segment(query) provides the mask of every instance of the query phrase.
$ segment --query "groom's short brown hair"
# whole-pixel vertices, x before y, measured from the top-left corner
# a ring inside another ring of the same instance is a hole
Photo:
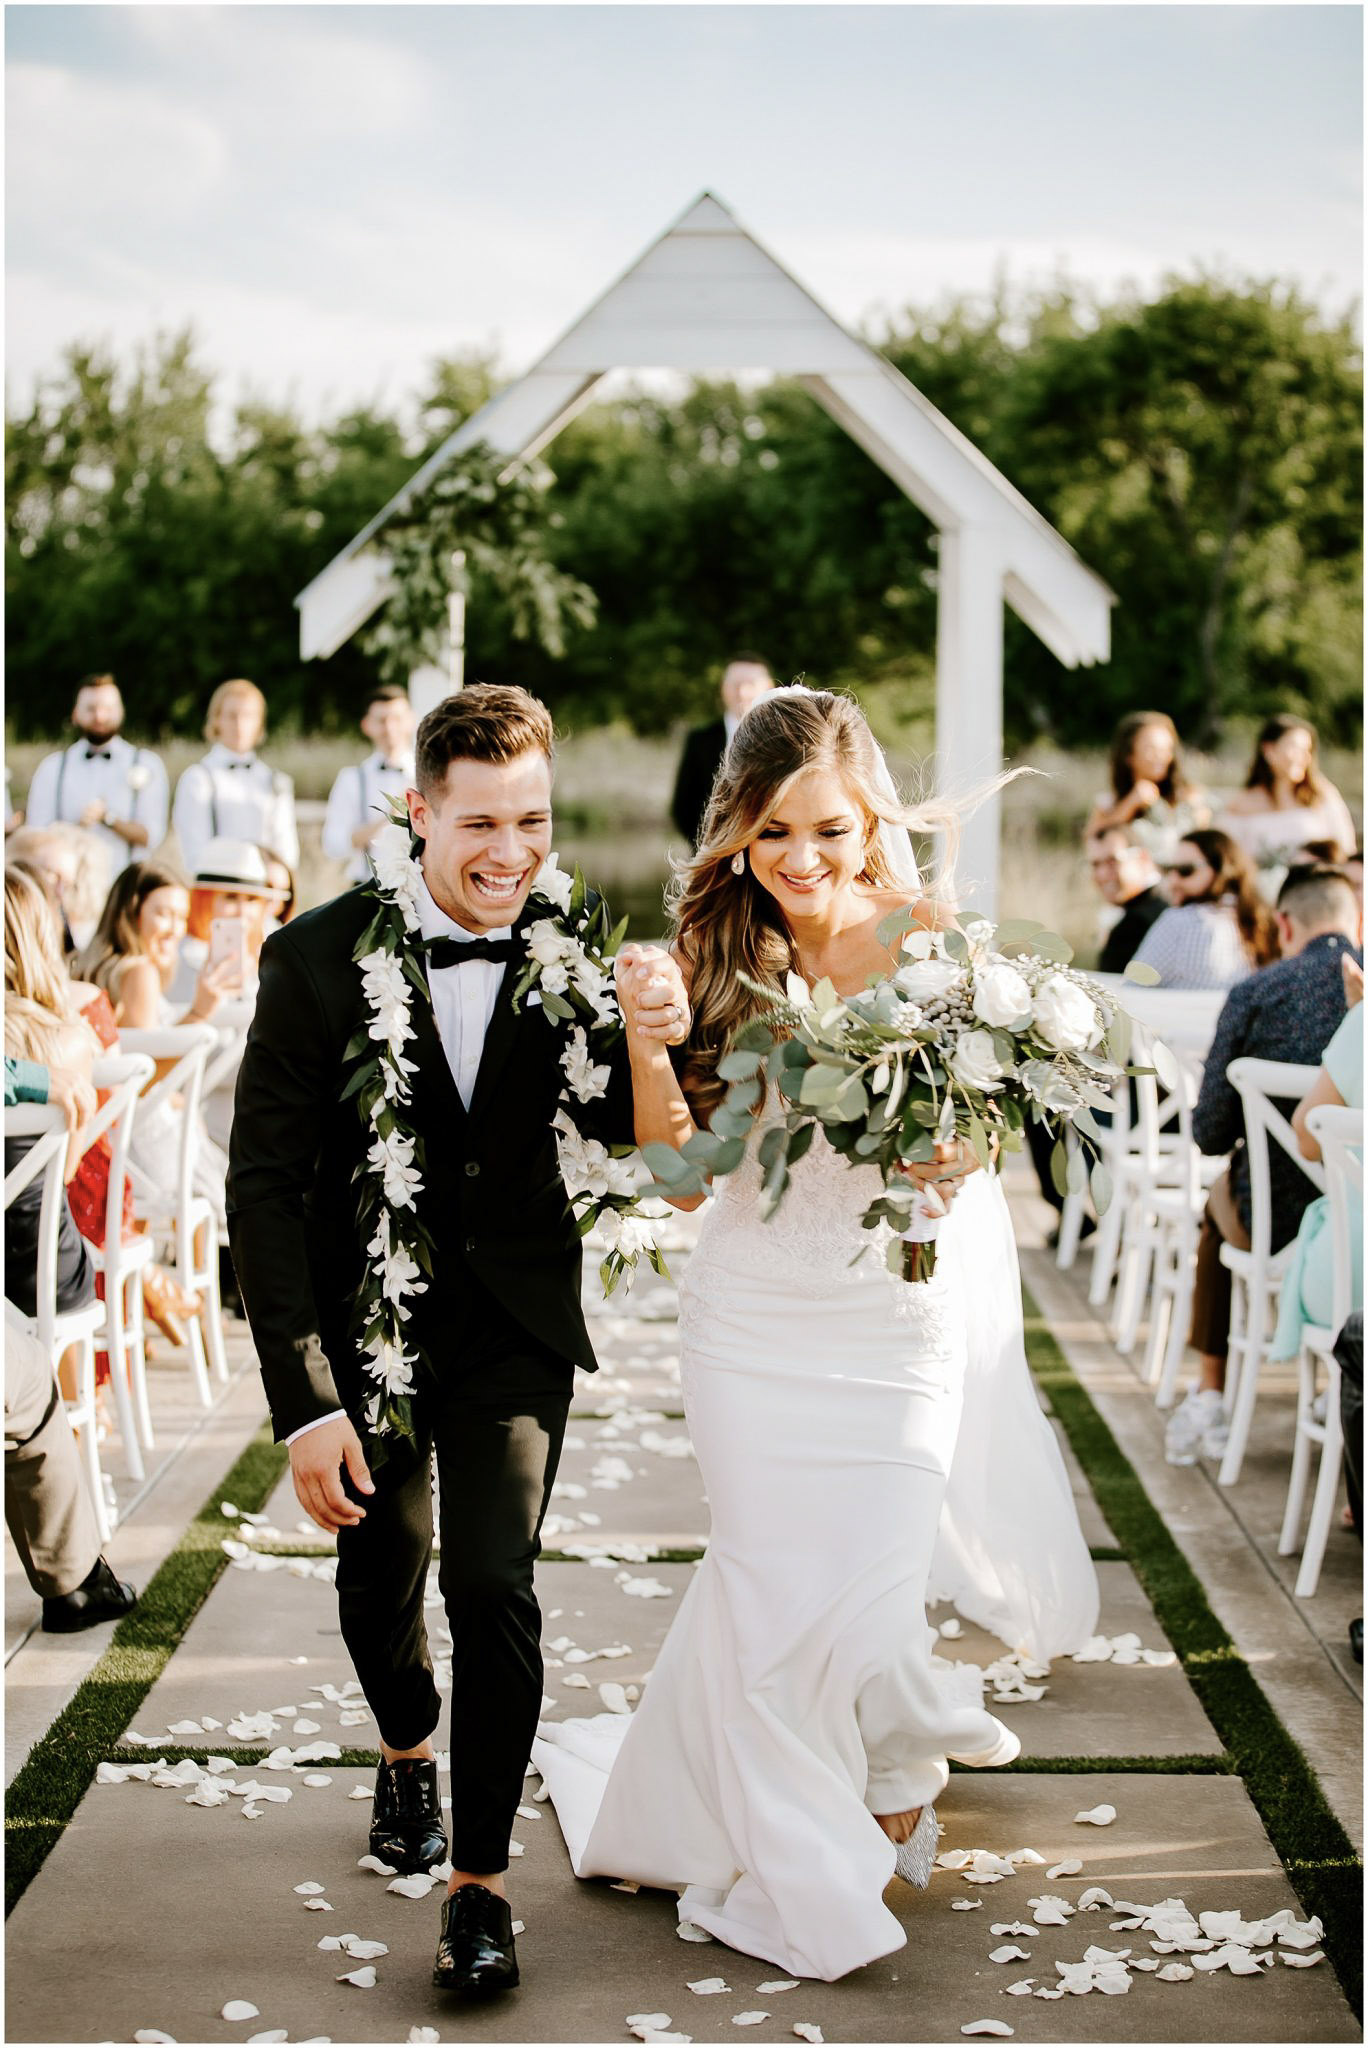
[[[521,687],[480,683],[443,699],[419,724],[416,739],[416,777],[418,789],[430,800],[442,790],[450,762],[463,759],[502,765],[535,748],[550,761],[554,759],[554,730],[551,715],[542,703]]]

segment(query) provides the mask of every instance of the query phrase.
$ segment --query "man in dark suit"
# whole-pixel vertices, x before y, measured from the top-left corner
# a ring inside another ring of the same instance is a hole
[[[754,652],[735,655],[724,669],[721,686],[723,716],[691,730],[687,733],[670,810],[677,829],[691,846],[697,844],[713,784],[738,723],[753,704],[775,687],[767,662]]]
[[[504,1990],[518,1981],[504,1873],[544,1681],[532,1565],[560,1450],[576,1366],[596,1367],[580,1304],[581,1245],[558,1167],[553,1121],[564,1084],[565,1033],[538,1004],[513,1007],[512,992],[527,956],[525,928],[546,910],[527,897],[551,843],[551,717],[526,691],[480,685],[444,701],[420,725],[409,819],[422,845],[413,900],[426,987],[410,1000],[408,1128],[422,1139],[417,1213],[433,1244],[432,1270],[410,1296],[405,1338],[423,1361],[411,1398],[416,1441],[390,1435],[372,1473],[362,1437],[375,1388],[350,1313],[368,1261],[354,1178],[374,1136],[347,1087],[356,1036],[370,1021],[355,952],[379,905],[373,883],[339,897],[273,933],[261,953],[259,997],[237,1087],[228,1200],[231,1248],[278,1438],[288,1442],[297,1496],[316,1522],[337,1535],[341,1629],[379,1729],[381,1754],[371,1826],[371,1852],[404,1871],[431,1869],[447,1856],[432,1739],[440,1713],[422,1610],[433,1537],[431,1464],[436,1455],[442,1522],[440,1582],[452,1636],[452,1865],[434,1981],[469,1996]],[[633,1139],[628,1061],[620,1044],[604,1096],[576,1113],[605,1142]],[[689,1014],[681,977],[666,960],[660,1007],[683,1038]]]

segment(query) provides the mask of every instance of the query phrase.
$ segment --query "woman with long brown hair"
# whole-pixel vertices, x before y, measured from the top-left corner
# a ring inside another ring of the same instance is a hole
[[[1056,1448],[1032,1394],[1021,1341],[1020,1297],[1000,1187],[961,1156],[917,1171],[954,1198],[932,1282],[912,1286],[893,1275],[860,1218],[880,1179],[877,1168],[849,1166],[819,1135],[799,1161],[778,1216],[765,1220],[760,1169],[753,1159],[718,1184],[680,1290],[681,1387],[712,1515],[710,1542],[634,1716],[546,1726],[536,1750],[578,1872],[678,1888],[680,1921],[796,1974],[833,1979],[903,1945],[904,1931],[881,1897],[894,1871],[924,1886],[938,1846],[933,1802],[946,1786],[950,1759],[990,1767],[1015,1757],[1018,1741],[984,1706],[975,1675],[934,1664],[926,1602],[952,1589],[963,1610],[1043,1657],[1080,1646],[1096,1624],[1096,1584]],[[791,972],[851,994],[900,965],[878,934],[884,917],[913,903],[928,926],[948,914],[921,889],[906,828],[955,818],[904,809],[860,710],[842,696],[793,689],[769,694],[742,719],[714,789],[698,850],[683,871],[673,904],[674,948],[689,984],[694,1023],[677,1079],[665,1044],[647,1035],[637,1010],[652,977],[651,949],[637,949],[619,977],[631,1053],[639,1141],[685,1146],[723,1096],[719,1065],[740,1027]]]
[[[1274,894],[1296,851],[1314,841],[1332,841],[1338,860],[1351,854],[1357,841],[1353,820],[1342,795],[1318,765],[1317,735],[1310,722],[1294,714],[1278,714],[1266,720],[1257,734],[1253,758],[1242,790],[1229,800],[1217,823],[1243,850],[1257,869],[1267,871],[1269,893]]]
[[[1179,736],[1173,719],[1165,712],[1141,710],[1122,717],[1113,736],[1110,757],[1111,790],[1096,797],[1083,835],[1086,841],[1109,829],[1123,827],[1162,864],[1182,834],[1209,821],[1210,811],[1203,792],[1189,781],[1182,764]]]
[[[1260,892],[1249,858],[1228,834],[1212,829],[1191,831],[1179,844],[1165,874],[1170,908],[1161,913],[1144,938],[1133,960],[1156,970],[1164,986],[1191,989],[1227,989],[1279,956],[1275,917]]]

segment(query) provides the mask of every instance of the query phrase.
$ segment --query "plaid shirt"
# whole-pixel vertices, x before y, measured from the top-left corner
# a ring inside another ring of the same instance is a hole
[[[1145,935],[1132,958],[1155,969],[1164,986],[1177,989],[1216,990],[1231,988],[1254,971],[1240,935],[1233,904],[1204,902],[1166,908]]]
[[[1346,1012],[1340,959],[1347,949],[1359,960],[1362,954],[1343,937],[1324,933],[1309,940],[1301,952],[1249,976],[1232,989],[1221,1012],[1207,1060],[1192,1128],[1201,1152],[1215,1157],[1231,1152],[1231,1185],[1241,1218],[1248,1229],[1250,1218],[1249,1170],[1243,1140],[1244,1120],[1240,1096],[1226,1076],[1231,1061],[1242,1056],[1315,1066]],[[1279,1145],[1270,1146],[1272,1249],[1278,1249],[1295,1235],[1303,1211],[1317,1190]]]

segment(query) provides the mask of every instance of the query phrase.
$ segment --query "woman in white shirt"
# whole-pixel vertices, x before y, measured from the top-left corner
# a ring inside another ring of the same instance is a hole
[[[1267,720],[1259,733],[1245,787],[1231,798],[1217,823],[1249,856],[1271,894],[1275,894],[1296,850],[1310,843],[1333,841],[1342,860],[1352,854],[1356,841],[1355,827],[1344,798],[1318,767],[1315,729],[1303,718],[1282,713]]]
[[[1131,961],[1155,969],[1163,986],[1190,989],[1227,989],[1279,955],[1274,915],[1259,893],[1252,868],[1240,848],[1223,832],[1203,828],[1189,833],[1179,844],[1165,872],[1170,905],[1151,926]]]
[[[195,871],[210,840],[222,838],[270,847],[291,867],[298,866],[299,848],[292,779],[259,759],[256,752],[265,732],[266,700],[255,684],[243,678],[222,683],[210,698],[204,736],[212,743],[208,754],[181,775],[176,791],[171,819],[186,869]]]

